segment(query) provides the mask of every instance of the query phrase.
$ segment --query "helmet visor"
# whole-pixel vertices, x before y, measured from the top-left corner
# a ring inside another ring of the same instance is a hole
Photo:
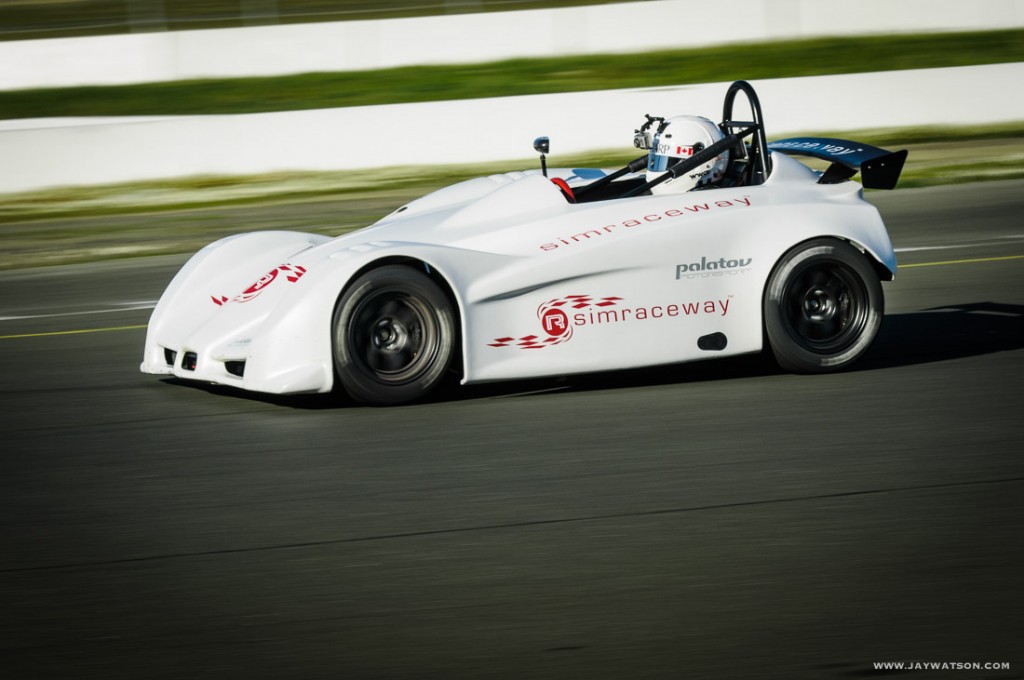
[[[697,152],[704,148],[703,144],[699,142],[692,146],[684,146],[660,143],[657,139],[649,156],[648,167],[648,171],[653,172],[663,172],[676,163],[684,159],[691,157]]]

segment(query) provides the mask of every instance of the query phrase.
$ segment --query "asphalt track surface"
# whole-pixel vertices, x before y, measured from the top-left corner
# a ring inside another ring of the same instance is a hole
[[[826,376],[785,375],[756,357],[651,371],[465,389],[422,405],[390,409],[361,408],[331,397],[274,399],[168,382],[137,373],[148,310],[181,261],[171,258],[0,273],[0,539],[0,676],[14,678],[845,678],[883,676],[873,662],[1009,663],[1009,670],[915,671],[908,678],[1024,678],[1024,389],[1024,181],[872,193],[887,220],[902,263],[896,282],[886,284],[887,316],[877,343],[855,371]]]

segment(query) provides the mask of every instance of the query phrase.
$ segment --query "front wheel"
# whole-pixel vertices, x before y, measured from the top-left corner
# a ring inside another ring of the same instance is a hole
[[[452,304],[440,287],[424,274],[408,266],[392,265],[369,271],[356,280],[340,298],[333,317],[334,361],[340,384],[355,401],[373,405],[394,405],[406,403],[422,398],[442,381],[452,361],[455,339],[455,326]]]
[[[847,243],[833,239],[816,239],[796,247],[783,256],[770,276],[764,298],[765,328],[769,344],[779,365],[784,369],[804,373],[819,373],[840,370],[858,359],[870,346],[881,324],[884,302],[879,278],[863,253]]]

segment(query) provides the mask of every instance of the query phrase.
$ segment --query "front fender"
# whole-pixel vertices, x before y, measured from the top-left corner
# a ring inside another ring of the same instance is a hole
[[[183,352],[200,349],[210,341],[210,337],[202,337],[214,319],[221,319],[217,326],[223,327],[231,325],[224,317],[231,316],[244,327],[253,325],[258,315],[244,314],[228,303],[249,291],[258,292],[261,278],[300,253],[330,240],[328,236],[292,232],[268,231],[231,236],[212,243],[195,254],[179,271],[165,290],[153,311],[148,327],[143,359],[140,368],[142,372],[202,379],[198,370],[189,371],[182,368]]]

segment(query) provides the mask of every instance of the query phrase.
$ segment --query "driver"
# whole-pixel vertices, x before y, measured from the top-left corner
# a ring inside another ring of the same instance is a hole
[[[669,167],[720,140],[725,136],[722,132],[710,119],[697,116],[682,115],[664,119],[649,119],[649,123],[655,120],[661,120],[650,144],[646,178],[650,181],[662,175]],[[729,162],[729,151],[723,151],[720,155],[680,177],[667,179],[651,188],[653,194],[681,193],[717,184],[724,178]]]

